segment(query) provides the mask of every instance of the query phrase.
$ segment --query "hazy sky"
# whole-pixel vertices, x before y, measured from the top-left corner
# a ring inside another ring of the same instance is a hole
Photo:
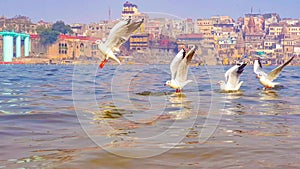
[[[140,12],[158,12],[167,13],[178,16],[182,18],[190,18],[194,19],[199,18],[207,18],[213,15],[229,15],[235,19],[242,16],[246,13],[250,13],[251,7],[253,7],[253,13],[262,13],[275,12],[280,14],[281,18],[287,17],[294,18],[300,18],[299,6],[300,2],[299,0],[205,0],[157,0],[131,0],[130,2],[137,4]],[[111,13],[112,19],[120,18],[123,3],[127,0],[1,0],[0,10],[0,14],[8,17],[12,17],[16,15],[24,15],[30,17],[34,23],[41,19],[45,21],[54,22],[61,19],[67,23],[80,23],[99,22],[99,20],[108,19],[108,9],[111,8]]]

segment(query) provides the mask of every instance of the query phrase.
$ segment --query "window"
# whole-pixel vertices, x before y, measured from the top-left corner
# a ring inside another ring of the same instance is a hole
[[[84,52],[84,44],[82,42],[80,45],[80,51],[83,52]]]
[[[59,49],[58,53],[61,54],[67,54],[67,43],[59,43]]]

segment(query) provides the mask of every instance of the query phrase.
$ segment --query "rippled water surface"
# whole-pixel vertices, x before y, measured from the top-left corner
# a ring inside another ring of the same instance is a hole
[[[182,94],[176,94],[173,89],[163,86],[164,82],[170,78],[169,65],[136,65],[108,66],[101,70],[97,70],[97,65],[0,65],[1,84],[0,92],[0,149],[0,168],[169,168],[173,167],[186,168],[300,168],[300,105],[300,67],[286,67],[277,80],[282,86],[272,90],[264,91],[253,73],[253,67],[248,65],[241,78],[244,82],[239,92],[233,93],[223,93],[218,90],[217,82],[224,79],[224,72],[228,67],[219,66],[197,67],[190,67],[189,78],[194,81],[185,87]],[[266,71],[270,71],[274,66],[265,67]]]

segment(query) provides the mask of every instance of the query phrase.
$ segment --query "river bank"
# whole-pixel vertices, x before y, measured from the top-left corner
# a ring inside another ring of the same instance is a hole
[[[21,58],[14,58],[12,63],[11,64],[65,64],[99,64],[101,60],[100,58],[91,58],[87,57],[76,59],[58,59],[44,58],[28,57],[25,57]],[[169,54],[161,55],[155,54],[154,55],[150,55],[128,56],[119,56],[120,61],[124,64],[130,65],[135,64],[170,64],[174,56],[174,55]],[[219,62],[215,61],[212,62],[210,57],[206,62],[206,58],[199,57],[195,57],[192,62],[192,65],[196,66],[211,65],[233,65],[231,64],[223,64]],[[295,58],[293,62],[289,64],[292,66],[300,66],[299,58]],[[111,65],[117,65],[117,63],[113,61],[110,61],[106,64]],[[250,60],[242,60],[248,62],[249,65],[252,65],[254,63]],[[269,64],[264,64],[264,66],[269,66],[274,65],[276,64],[272,64],[268,63]],[[5,62],[5,64],[9,64],[11,63],[9,62]]]

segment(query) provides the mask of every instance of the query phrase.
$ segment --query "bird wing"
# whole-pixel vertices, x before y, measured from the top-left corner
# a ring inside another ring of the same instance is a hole
[[[185,83],[187,79],[188,69],[189,64],[191,61],[191,60],[195,53],[196,49],[195,47],[191,49],[184,57],[179,64],[178,68],[176,72],[176,76],[175,79],[179,84],[183,84]]]
[[[127,29],[126,27],[129,23],[129,21],[123,20],[121,20],[111,29],[107,39],[105,42],[105,46],[112,49],[114,48],[118,48],[129,39],[126,37],[128,36],[126,30]]]
[[[234,65],[234,66],[230,68],[230,69],[226,71],[225,75],[226,85],[233,86],[234,86],[238,83],[240,75],[240,74],[237,73],[238,67],[239,69],[238,65]]]
[[[115,25],[111,30],[108,37],[106,43],[105,41],[105,45],[115,51],[115,49],[119,49],[121,45],[127,41],[130,37],[131,34],[142,24],[144,20],[143,19],[141,20],[133,21],[130,19],[126,19],[128,20],[122,20]]]
[[[242,83],[239,82],[240,78],[241,75],[244,69],[244,67],[248,64],[246,63],[240,63],[236,65],[235,65],[228,70],[227,70],[225,74],[226,84],[227,87],[232,89],[233,90],[239,89],[239,88]]]
[[[115,49],[119,49],[121,45],[127,41],[128,40],[120,37],[114,37],[110,39],[108,39],[105,43],[105,47],[106,45],[108,49],[109,48],[114,52],[118,51]]]
[[[271,81],[275,80],[279,75],[281,71],[282,71],[285,66],[286,66],[293,60],[294,56],[292,57],[286,62],[272,70],[267,76],[267,80],[268,79]]]
[[[170,65],[171,75],[171,79],[173,80],[175,79],[177,70],[179,65],[181,61],[184,57],[185,56],[185,52],[184,49],[181,49],[173,59]]]
[[[258,75],[267,76],[267,74],[263,71],[261,62],[259,61],[261,60],[255,60],[254,62],[254,66],[253,67],[254,73],[256,73]]]
[[[189,52],[188,52],[186,56],[188,56],[186,58],[186,62],[188,65],[191,61],[197,49],[195,45],[192,49],[191,48]]]
[[[232,68],[228,69],[225,73],[225,81],[227,84],[228,79],[230,75],[231,71]]]

